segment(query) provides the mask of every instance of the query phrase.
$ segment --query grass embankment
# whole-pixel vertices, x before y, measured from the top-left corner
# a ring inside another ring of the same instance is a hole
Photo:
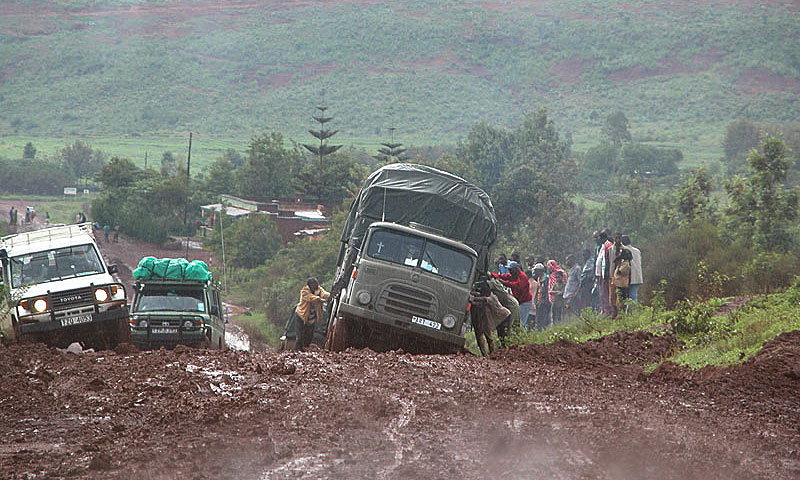
[[[253,343],[265,344],[277,346],[283,333],[282,328],[275,325],[266,319],[266,315],[262,312],[255,312],[249,315],[235,315],[232,320],[235,324],[240,326],[249,337],[252,344]]]
[[[702,302],[688,303],[674,310],[642,306],[627,314],[622,314],[615,320],[588,311],[558,326],[541,331],[517,332],[513,338],[513,343],[550,343],[563,339],[578,343],[601,337],[619,330],[649,330],[656,334],[673,332],[685,345],[663,360],[668,360],[696,369],[708,366],[724,367],[741,363],[756,354],[766,342],[785,332],[800,329],[800,276],[792,287],[781,293],[754,297],[743,306],[724,315],[713,315],[727,300],[714,298]],[[470,347],[474,346],[474,335],[469,342]]]

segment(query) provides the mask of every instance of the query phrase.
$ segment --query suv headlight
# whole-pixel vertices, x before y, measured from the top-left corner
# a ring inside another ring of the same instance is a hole
[[[444,327],[449,329],[454,327],[456,322],[456,317],[451,314],[448,314],[443,318],[442,323]]]
[[[107,301],[109,297],[109,295],[107,290],[103,288],[97,288],[94,292],[94,296],[97,301],[102,303],[103,302]]]
[[[47,310],[48,307],[46,299],[42,298],[38,298],[40,299],[36,299],[33,303],[33,310],[37,313],[41,313]]]

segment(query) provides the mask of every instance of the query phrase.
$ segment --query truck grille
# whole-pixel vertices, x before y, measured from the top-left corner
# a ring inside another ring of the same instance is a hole
[[[434,297],[426,292],[417,289],[402,285],[390,285],[382,291],[377,304],[378,309],[391,314],[405,316],[420,316],[426,318],[431,318],[435,313]]]
[[[68,308],[79,306],[90,305],[94,303],[93,292],[92,288],[84,288],[61,292],[51,295],[51,302],[53,310],[61,310]]]

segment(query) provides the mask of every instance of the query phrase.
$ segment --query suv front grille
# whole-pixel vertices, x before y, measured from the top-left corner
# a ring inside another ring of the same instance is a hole
[[[409,317],[416,316],[427,318],[433,317],[435,313],[434,297],[426,292],[408,286],[392,284],[388,286],[383,290],[377,303],[377,309],[391,314]]]
[[[80,306],[90,305],[94,303],[93,292],[92,287],[66,291],[51,295],[51,305],[54,310],[60,310]]]

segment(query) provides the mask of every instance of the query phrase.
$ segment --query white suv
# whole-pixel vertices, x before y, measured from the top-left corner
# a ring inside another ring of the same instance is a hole
[[[2,263],[2,274],[11,308],[10,314],[0,319],[0,330],[7,340],[37,340],[61,346],[78,341],[110,349],[122,342],[129,342],[130,334],[126,292],[123,285],[115,281],[111,274],[116,272],[116,265],[106,266],[94,240],[91,224],[59,226],[0,238],[0,259]]]

